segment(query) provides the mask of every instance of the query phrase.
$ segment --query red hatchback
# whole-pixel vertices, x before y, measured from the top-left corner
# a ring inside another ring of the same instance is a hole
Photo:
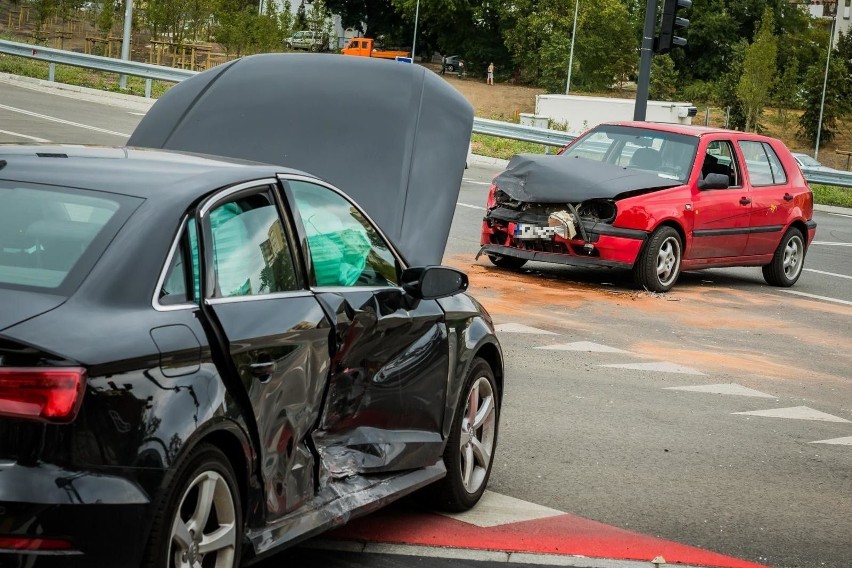
[[[519,155],[513,157],[505,171],[495,177],[488,197],[487,213],[482,226],[481,251],[498,267],[519,268],[530,260],[572,265],[632,269],[637,286],[661,293],[673,287],[681,271],[716,267],[761,266],[767,283],[778,286],[792,286],[800,276],[807,248],[815,235],[812,194],[788,148],[777,139],[729,130],[638,122],[602,124],[578,137],[557,156]]]

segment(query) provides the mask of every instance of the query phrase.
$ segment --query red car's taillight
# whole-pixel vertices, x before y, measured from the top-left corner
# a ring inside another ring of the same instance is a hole
[[[55,423],[67,423],[73,421],[81,405],[86,381],[86,371],[82,368],[35,367],[29,368],[3,367],[0,371],[0,416],[36,420]]]
[[[496,206],[496,198],[495,194],[498,187],[493,183],[492,183],[489,191],[487,199],[486,208],[490,210],[491,209]]]
[[[57,538],[28,537],[14,536],[0,536],[0,549],[20,551],[67,551],[74,550],[71,542],[65,539]]]

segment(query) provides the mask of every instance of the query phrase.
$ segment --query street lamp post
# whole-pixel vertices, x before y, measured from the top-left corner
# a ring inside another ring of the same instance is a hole
[[[417,0],[416,7],[415,22],[414,31],[414,35],[412,43],[412,53],[411,51],[412,63],[414,60],[416,49],[416,41],[417,31],[419,16],[419,0]]]
[[[130,51],[131,31],[133,4],[133,0],[126,0],[123,35],[121,54],[121,59],[126,61],[129,60]],[[120,77],[120,89],[124,91],[127,87],[127,75],[122,74]]]
[[[579,0],[575,0],[575,7],[570,51],[568,69],[566,89],[566,96],[570,91],[571,78],[573,66],[574,47],[575,41],[577,24]]]
[[[830,30],[824,79],[817,132],[814,156],[814,160],[818,159],[818,155],[820,142],[823,118],[825,98],[826,98],[827,84],[834,32],[834,28],[836,23],[837,15],[835,10],[835,13]]]

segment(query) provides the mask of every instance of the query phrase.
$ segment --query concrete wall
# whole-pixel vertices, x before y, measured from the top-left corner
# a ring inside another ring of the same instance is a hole
[[[616,121],[633,121],[635,101],[631,99],[625,99],[552,94],[554,95],[537,95],[536,100],[536,115],[548,117],[553,122],[567,125],[567,131],[572,134],[578,134],[601,123]],[[646,116],[647,121],[682,124],[691,124],[691,118],[678,116],[685,111],[679,109],[692,107],[690,103],[676,102],[648,101]]]

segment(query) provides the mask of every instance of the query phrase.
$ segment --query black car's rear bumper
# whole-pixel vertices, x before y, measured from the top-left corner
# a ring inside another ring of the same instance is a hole
[[[41,568],[51,566],[71,567],[84,566],[89,568],[139,566],[148,536],[146,527],[149,523],[150,505],[148,496],[130,477],[95,471],[70,471],[46,464],[29,466],[0,461],[0,544],[0,568]],[[21,546],[30,547],[27,551],[16,549]],[[37,550],[44,546],[54,550]]]

